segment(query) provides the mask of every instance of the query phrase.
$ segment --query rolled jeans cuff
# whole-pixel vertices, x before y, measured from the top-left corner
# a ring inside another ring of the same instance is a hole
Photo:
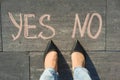
[[[92,80],[90,76],[90,74],[88,70],[86,68],[82,67],[75,67],[74,70],[74,74],[73,74],[74,76],[74,80]]]
[[[58,80],[58,73],[52,68],[49,68],[45,69],[39,80]]]

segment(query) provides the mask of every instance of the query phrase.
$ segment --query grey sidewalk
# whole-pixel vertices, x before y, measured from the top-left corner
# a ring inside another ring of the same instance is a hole
[[[59,1],[53,0],[1,0],[0,15],[0,49],[0,80],[38,80],[43,70],[43,58],[44,51],[47,45],[48,41],[52,39],[59,48],[61,51],[65,59],[71,68],[70,52],[74,43],[75,40],[78,39],[87,51],[89,56],[93,63],[101,80],[119,80],[120,78],[119,73],[120,75],[120,69],[119,71],[120,63],[120,25],[120,1],[118,0],[87,0],[89,1],[81,0],[57,0]],[[81,37],[82,32],[79,32],[79,28],[78,25],[75,32],[75,36],[76,37],[72,38],[74,26],[75,24],[75,18],[77,14],[78,14],[81,25],[83,27],[87,15],[89,15],[89,17],[85,31],[84,35],[85,36]],[[96,39],[93,39],[90,35],[90,31],[92,36],[96,35],[99,28],[99,19],[96,15],[93,19],[89,28],[88,27],[90,20],[91,16],[95,13],[96,13],[100,15],[102,19],[102,28],[100,32],[100,33]],[[51,38],[46,40],[42,37],[40,36],[40,32],[44,32],[41,35],[47,38],[51,36],[54,32],[53,30],[54,28],[55,30],[55,35]],[[42,19],[43,15],[47,15],[43,20],[43,24],[40,23],[40,19]],[[50,16],[50,20],[48,19],[48,13]],[[20,31],[20,35],[19,36],[18,34],[19,30]],[[28,20],[28,25],[26,25],[27,23],[27,18]],[[18,35],[18,37],[16,39],[14,38]],[[67,69],[63,67],[64,70],[68,70]],[[29,30],[28,33],[30,34],[27,34],[27,30]],[[22,26],[19,26],[21,22]],[[29,26],[29,28],[25,28],[27,27]],[[30,27],[31,25],[32,27],[31,29]],[[32,39],[29,38],[32,37]],[[15,26],[17,25],[18,27]],[[52,30],[51,27],[53,28]]]

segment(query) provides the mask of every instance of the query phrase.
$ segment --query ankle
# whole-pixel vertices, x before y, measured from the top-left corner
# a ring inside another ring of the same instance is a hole
[[[55,51],[50,51],[46,56],[44,66],[45,64],[45,69],[50,68],[52,68],[57,71],[57,61],[58,57],[57,56],[57,52]]]
[[[73,52],[71,56],[72,64],[72,69],[74,69],[76,67],[85,67],[85,59],[83,54],[79,52]]]

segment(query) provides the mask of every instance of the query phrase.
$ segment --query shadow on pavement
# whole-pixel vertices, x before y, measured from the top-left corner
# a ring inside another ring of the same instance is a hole
[[[71,71],[69,66],[61,53],[61,51],[59,55],[58,69],[59,76],[60,80],[73,80],[72,73],[72,71]]]
[[[99,76],[94,65],[92,61],[88,55],[87,53],[86,60],[86,67],[90,73],[90,75],[92,79],[93,80],[100,80]]]

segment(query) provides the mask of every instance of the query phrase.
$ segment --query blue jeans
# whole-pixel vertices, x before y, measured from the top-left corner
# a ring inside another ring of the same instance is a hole
[[[92,80],[89,74],[89,72],[86,68],[80,67],[76,67],[74,70],[74,75],[73,73],[74,79],[75,80]],[[45,69],[45,70],[41,76],[39,80],[59,80],[59,78],[58,71],[57,73],[54,69],[50,68],[47,68],[49,69]]]

